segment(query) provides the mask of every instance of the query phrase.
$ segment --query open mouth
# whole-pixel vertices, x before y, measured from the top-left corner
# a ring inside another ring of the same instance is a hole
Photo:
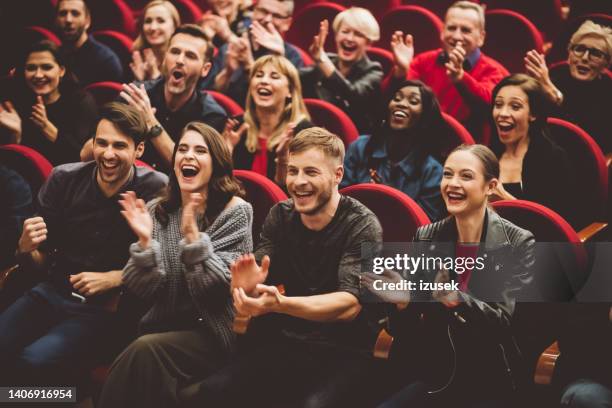
[[[45,86],[50,83],[49,82],[48,80],[35,80],[31,83],[36,87],[41,87]]]
[[[581,65],[577,65],[576,68],[576,70],[582,75],[587,75],[589,74],[591,70],[589,67]]]
[[[185,74],[181,71],[177,70],[174,70],[172,73],[172,77],[176,80],[180,80],[180,79],[184,78]]]
[[[196,166],[187,164],[188,165],[185,165],[181,166],[181,172],[184,178],[191,178],[197,175],[199,171],[199,170]]]
[[[293,194],[295,198],[299,200],[304,199],[305,199],[314,195],[314,192],[312,191],[294,191]]]
[[[498,129],[503,132],[508,132],[515,128],[515,125],[511,123],[507,122],[498,122],[497,125]]]
[[[354,44],[341,43],[341,49],[346,52],[349,53],[351,53],[357,50],[357,46],[358,45]]]
[[[263,96],[265,97],[270,96],[272,95],[272,91],[266,88],[258,88],[256,91],[256,92],[259,96]]]
[[[466,198],[465,194],[463,194],[456,192],[449,192],[447,193],[448,201],[453,204],[454,204],[458,203],[462,201]]]
[[[392,117],[396,119],[400,119],[401,120],[406,119],[409,117],[407,113],[405,111],[399,110],[394,110],[392,113]]]
[[[102,161],[101,163],[101,167],[105,170],[112,171],[118,168],[119,164],[119,163],[108,162]]]

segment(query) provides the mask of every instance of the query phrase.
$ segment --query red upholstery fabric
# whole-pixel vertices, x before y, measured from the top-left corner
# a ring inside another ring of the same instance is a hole
[[[380,184],[358,184],[343,188],[340,193],[355,198],[371,210],[376,215],[380,222],[383,230],[383,238],[384,242],[407,242],[412,241],[417,228],[430,223],[430,221],[424,211],[408,196],[402,192],[392,187]]]
[[[562,0],[486,0],[487,10],[508,9],[520,13],[536,25],[548,41],[555,40],[561,29],[563,23]],[[487,33],[490,27],[488,17],[487,16],[486,24]],[[513,35],[512,30],[507,33]]]
[[[138,167],[143,167],[148,168],[154,170],[154,168],[150,165],[147,163],[137,159],[134,164]]]
[[[402,5],[413,5],[422,7],[427,9],[431,11],[437,15],[440,19],[444,20],[447,9],[457,0],[402,0]],[[478,0],[471,0],[472,2],[477,3],[482,3]]]
[[[137,33],[135,18],[131,10],[123,0],[97,0],[88,3],[93,17],[91,31],[110,30],[119,31],[134,39]]]
[[[128,6],[131,10],[134,15],[139,15],[150,0],[124,0],[124,1]]]
[[[242,107],[236,102],[228,96],[217,91],[207,90],[206,92],[213,97],[216,102],[222,107],[223,107],[229,116],[236,116],[243,115],[244,111]]]
[[[131,38],[121,32],[110,30],[103,30],[101,31],[93,32],[92,35],[96,40],[106,45],[114,51],[119,58],[121,62],[125,72],[131,72],[129,66],[132,59],[132,52],[133,42]]]
[[[306,6],[298,12],[294,13],[292,25],[285,36],[285,40],[305,50],[307,50],[312,42],[313,37],[318,33],[320,22],[326,18],[329,22],[331,31],[333,20],[338,13],[346,9],[344,6],[335,3],[325,2],[310,4]],[[326,41],[325,48],[326,51],[335,51],[334,35],[329,35]]]
[[[325,128],[331,132],[341,137],[346,147],[360,136],[356,127],[348,115],[343,111],[331,103],[317,99],[306,98],[304,101],[314,124]]]
[[[53,167],[49,161],[40,153],[26,146],[14,144],[0,145],[0,162],[10,168],[18,172],[28,183],[32,190],[33,197],[36,197],[37,192],[45,181],[49,176]]]
[[[53,42],[60,47],[61,41],[57,35],[48,29],[43,27],[37,26],[28,26],[23,29],[24,31],[23,35],[27,37],[29,36],[30,43],[32,43],[43,40],[49,40]]]
[[[197,23],[201,19],[202,15],[202,11],[200,7],[190,0],[172,0],[172,2],[176,7],[180,15],[182,24],[193,23]]]
[[[277,203],[286,200],[287,196],[280,187],[266,177],[254,172],[246,170],[234,170],[234,176],[241,181],[246,193],[246,200],[252,204],[254,213],[252,230],[254,243],[258,242],[261,229],[268,214],[270,209]]]
[[[43,40],[50,40],[59,46],[61,43],[60,39],[52,32],[46,28],[39,26],[27,26],[15,31],[2,35],[0,30],[0,47],[4,51],[0,62],[0,68],[2,75],[9,73],[12,68],[19,64],[24,57],[22,54],[33,44]]]
[[[605,14],[612,16],[612,2],[609,0],[572,0],[570,10],[570,18],[581,16],[587,14],[592,14],[596,13]]]
[[[445,159],[454,148],[462,144],[470,145],[475,144],[475,142],[469,131],[458,121],[453,117],[443,112],[442,115],[447,124],[452,131],[448,136],[448,140],[441,140],[438,145],[440,148],[440,157]]]
[[[605,158],[601,150],[594,140],[581,128],[574,124],[558,118],[549,118],[548,122],[552,139],[565,150],[576,172],[577,185],[578,189],[577,196],[580,202],[580,207],[586,211],[585,215],[589,216],[591,222],[605,220],[608,207],[608,171]],[[586,225],[575,225],[577,231]]]
[[[394,64],[394,58],[393,53],[385,49],[377,47],[369,47],[367,50],[367,54],[370,59],[377,62],[381,63],[383,70],[384,76],[389,74]]]
[[[314,64],[314,62],[312,58],[308,53],[308,52],[303,49],[299,47],[294,45],[296,49],[300,55],[305,66],[310,66]]]
[[[567,48],[571,37],[584,21],[589,20],[601,25],[612,27],[612,15],[597,13],[589,14],[583,15],[573,18],[566,23],[562,31],[555,40],[554,44],[547,57],[547,60],[552,63],[567,60],[568,56]]]
[[[349,7],[362,7],[368,9],[374,15],[376,19],[380,22],[383,16],[388,12],[400,6],[401,4],[401,0],[337,0],[337,2],[348,8]]]
[[[415,6],[400,6],[390,11],[383,16],[381,23],[381,39],[376,45],[385,49],[390,49],[390,40],[391,36],[395,31],[400,30],[407,34],[412,34],[414,39],[415,55],[425,51],[438,48],[440,45],[440,35],[443,27],[443,23],[438,16],[423,7]]]
[[[543,52],[543,40],[541,34],[532,22],[519,13],[509,10],[494,10],[486,12],[486,29],[487,35],[485,43],[482,49],[488,56],[500,62],[509,72],[525,72],[524,63],[524,57],[527,51],[534,49],[541,53]]]
[[[108,102],[114,101],[118,96],[122,89],[122,84],[110,81],[103,82],[99,82],[90,84],[84,88],[89,92],[93,97],[99,108],[103,105]]]

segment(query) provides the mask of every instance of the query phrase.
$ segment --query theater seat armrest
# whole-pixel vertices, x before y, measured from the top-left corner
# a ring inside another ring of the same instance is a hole
[[[606,165],[608,168],[612,166],[612,152],[607,154],[606,155],[605,157],[606,161]]]
[[[577,234],[581,242],[584,242],[591,239],[591,238],[605,229],[608,225],[608,223],[595,222],[580,230]]]
[[[534,383],[541,385],[549,385],[551,384],[557,360],[560,355],[560,351],[557,340],[555,341],[541,354],[537,362],[534,378]]]
[[[394,339],[385,329],[381,329],[376,340],[374,347],[373,354],[375,358],[388,359],[390,352]]]

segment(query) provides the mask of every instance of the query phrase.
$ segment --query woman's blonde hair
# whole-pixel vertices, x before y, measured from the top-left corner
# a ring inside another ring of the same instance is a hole
[[[588,36],[603,39],[606,45],[606,51],[609,61],[612,54],[612,28],[607,27],[597,24],[590,20],[584,22],[572,36],[570,40],[569,47],[576,44],[582,40],[583,38]]]
[[[256,108],[255,103],[250,91],[250,84],[256,73],[266,65],[271,64],[278,72],[286,77],[288,81],[290,96],[285,106],[281,119],[267,143],[267,149],[272,152],[277,146],[281,135],[289,123],[298,123],[305,119],[311,120],[302,97],[302,89],[298,71],[291,62],[284,57],[273,55],[265,55],[256,60],[250,72],[249,79],[249,92],[247,93],[246,106],[244,117],[245,122],[249,125],[246,138],[246,147],[249,152],[254,153],[258,148],[258,136],[260,129],[260,124],[256,114]]]
[[[140,51],[146,48],[150,48],[150,45],[147,40],[143,32],[143,28],[146,14],[147,10],[153,7],[158,6],[162,6],[166,8],[170,15],[174,24],[176,30],[181,24],[180,17],[177,9],[170,1],[166,0],[152,0],[145,6],[140,17],[139,16],[138,25],[139,33],[136,39],[133,44],[133,51]]]
[[[363,34],[369,41],[374,42],[380,40],[380,30],[378,22],[369,10],[359,7],[352,7],[345,10],[335,16],[332,26],[335,33],[338,33],[342,24],[346,24],[355,30]]]

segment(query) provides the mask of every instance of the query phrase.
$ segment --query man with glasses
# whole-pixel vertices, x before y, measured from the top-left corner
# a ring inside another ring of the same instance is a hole
[[[555,104],[557,108],[553,115],[569,121],[578,125],[587,131],[597,142],[605,154],[612,152],[612,140],[609,136],[609,119],[612,115],[612,104],[610,104],[610,95],[612,95],[612,81],[607,71],[612,61],[612,29],[596,24],[590,20],[583,23],[569,40],[567,65],[559,65],[551,69],[550,74],[543,55],[534,50],[528,52],[525,58],[526,71],[539,81],[551,102]]]
[[[208,80],[203,83],[203,89],[213,89],[225,93],[241,105],[245,103],[248,86],[248,75],[250,68],[256,59],[264,55],[273,54],[284,56],[298,68],[303,67],[303,61],[299,52],[296,47],[284,41],[283,37],[291,25],[294,6],[293,0],[258,0],[252,15],[252,23],[248,32],[241,37],[235,37],[219,49],[218,53],[213,62],[213,68]]]

